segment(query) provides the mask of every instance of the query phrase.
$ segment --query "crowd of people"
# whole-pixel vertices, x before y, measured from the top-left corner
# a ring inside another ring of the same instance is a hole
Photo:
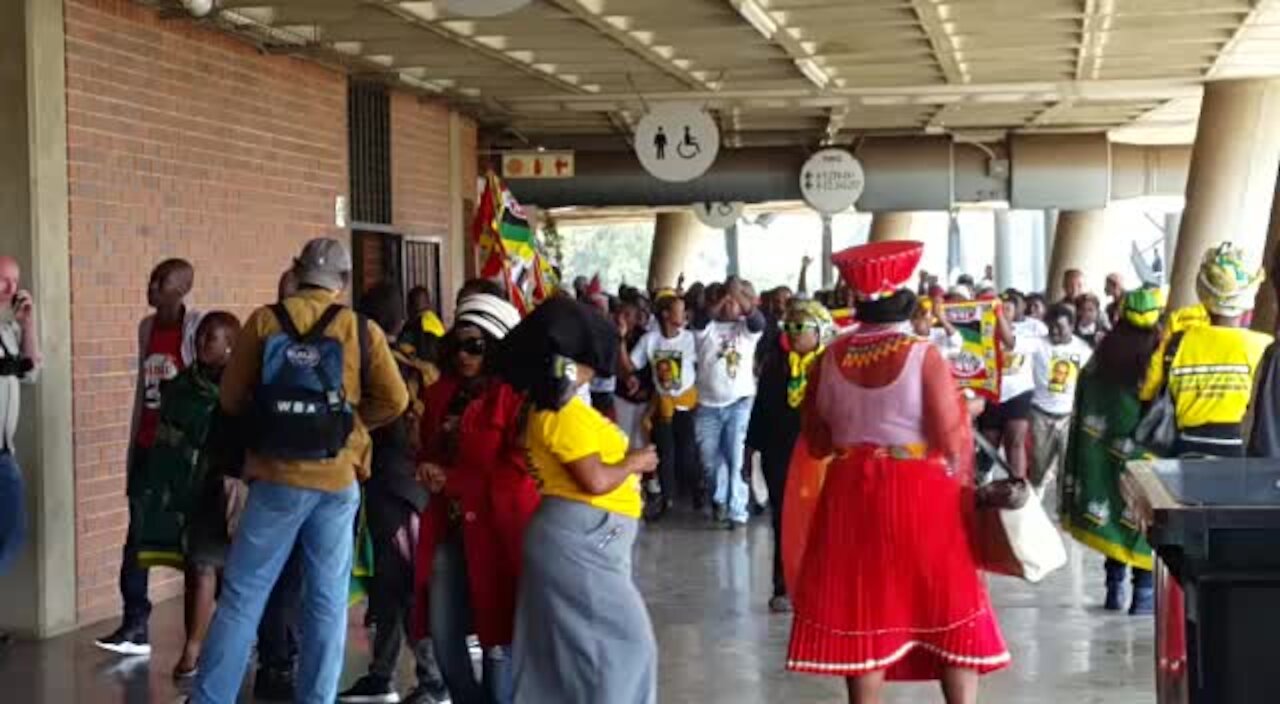
[[[598,282],[579,279],[522,317],[495,281],[471,280],[458,293],[452,326],[445,329],[425,288],[403,293],[388,283],[358,293],[356,310],[340,303],[352,283],[349,251],[336,239],[311,240],[281,277],[277,301],[241,320],[227,311],[198,312],[186,304],[198,273],[186,260],[168,259],[154,268],[146,293],[153,312],[139,323],[137,386],[127,460],[129,521],[120,573],[123,619],[98,645],[121,655],[150,655],[148,569],[167,566],[184,571],[186,640],[172,668],[196,704],[235,702],[256,642],[255,694],[264,700],[508,704],[656,702],[657,645],[642,596],[632,581],[631,553],[640,528],[687,506],[718,528],[738,530],[767,505],[775,540],[770,611],[794,614],[787,669],[847,679],[851,702],[879,703],[885,680],[939,680],[948,704],[975,703],[979,677],[1011,662],[989,601],[973,533],[976,489],[998,464],[1041,496],[1057,486],[1064,529],[1105,556],[1105,608],[1123,610],[1126,577],[1131,576],[1130,614],[1153,612],[1152,554],[1117,485],[1125,460],[1146,456],[1280,456],[1278,365],[1269,337],[1245,326],[1262,273],[1247,269],[1242,252],[1226,243],[1206,252],[1198,281],[1199,305],[1167,312],[1159,281],[1126,292],[1119,274],[1107,278],[1106,305],[1068,271],[1060,295],[1026,294],[963,277],[946,290],[918,267],[924,246],[910,242],[865,245],[835,255],[841,286],[809,296],[804,261],[797,293],[785,287],[759,293],[743,279],[607,295]],[[11,451],[18,382],[34,380],[40,361],[33,304],[13,259],[0,258],[0,344],[6,432],[0,458],[0,569],[21,540],[21,479]],[[960,388],[950,365],[966,344],[946,310],[971,301],[991,301],[1002,362],[1000,393],[987,402]],[[350,597],[367,592],[372,655],[367,674],[339,693]],[[415,662],[416,685],[402,697],[394,676],[405,643]],[[1259,375],[1258,409],[1248,447],[1244,428]],[[832,313],[851,307],[857,323],[843,330]],[[1151,431],[1162,411],[1172,432]],[[751,488],[756,466],[768,491]]]

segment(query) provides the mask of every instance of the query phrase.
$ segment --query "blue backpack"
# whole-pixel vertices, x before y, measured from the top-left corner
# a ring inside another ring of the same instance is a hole
[[[337,304],[330,305],[307,333],[300,334],[283,303],[269,307],[282,329],[265,340],[260,383],[254,393],[255,416],[252,449],[260,455],[287,460],[321,460],[334,458],[345,446],[354,427],[356,411],[346,397],[344,386],[344,342],[325,335],[327,329],[345,307]],[[357,324],[362,386],[364,381],[368,344],[367,322],[357,314]]]

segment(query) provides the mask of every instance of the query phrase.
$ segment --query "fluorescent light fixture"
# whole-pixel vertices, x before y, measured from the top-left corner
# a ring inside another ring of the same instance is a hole
[[[795,60],[795,64],[802,73],[820,88],[825,88],[831,79],[813,58],[805,58]]]
[[[766,38],[772,38],[778,29],[776,21],[754,0],[740,0],[736,4],[740,14],[745,19],[761,34]]]

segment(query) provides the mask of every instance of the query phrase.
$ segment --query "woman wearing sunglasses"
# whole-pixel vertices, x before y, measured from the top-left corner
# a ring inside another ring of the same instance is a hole
[[[416,569],[418,633],[430,632],[447,686],[456,704],[506,704],[512,701],[510,652],[523,532],[540,499],[535,485],[528,473],[516,429],[524,397],[494,375],[494,360],[499,341],[519,323],[519,314],[509,303],[491,294],[473,294],[460,300],[455,326],[444,339],[443,376],[425,391],[418,476],[434,494],[423,516]],[[476,633],[484,650],[483,684],[476,683],[466,642],[468,633]]]
[[[793,300],[788,307],[782,326],[783,335],[775,340],[776,349],[767,351],[759,383],[759,391],[752,412],[746,440],[748,459],[744,464],[744,479],[749,480],[752,453],[760,451],[764,476],[768,488],[774,537],[773,594],[769,602],[769,609],[775,613],[789,613],[791,606],[783,574],[782,555],[782,514],[787,472],[795,444],[800,432],[800,411],[806,392],[809,373],[834,331],[833,318],[825,307],[813,300]]]

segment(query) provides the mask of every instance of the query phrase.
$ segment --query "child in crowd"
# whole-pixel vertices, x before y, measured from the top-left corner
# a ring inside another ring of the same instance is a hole
[[[218,412],[219,383],[241,325],[231,313],[216,311],[203,316],[196,331],[196,362],[161,386],[160,417],[155,439],[138,479],[136,536],[139,564],[144,568],[167,566],[186,570],[184,594],[186,642],[173,674],[176,680],[194,676],[202,642],[212,617],[219,572],[224,565],[233,529],[248,491],[240,481],[226,475],[238,475],[243,457],[236,457],[239,444]]]
[[[623,371],[628,374],[628,386],[638,388],[642,385],[637,372],[646,368],[651,370],[652,385],[656,391],[654,406],[652,435],[659,457],[659,496],[651,495],[647,508],[647,520],[658,520],[670,508],[678,494],[694,495],[701,483],[698,477],[698,453],[693,414],[698,402],[696,361],[697,347],[694,334],[686,329],[686,303],[671,289],[656,294],[658,328],[645,334],[630,349],[630,353],[620,355]]]
[[[1026,317],[1043,322],[1047,312],[1047,304],[1044,296],[1039,293],[1031,293],[1026,295],[1025,299],[1026,307]]]
[[[1075,304],[1077,321],[1075,328],[1075,335],[1080,338],[1092,348],[1096,348],[1101,339],[1109,329],[1109,325],[1103,314],[1101,303],[1098,297],[1091,293],[1085,293],[1078,297]]]
[[[1077,381],[1081,371],[1090,360],[1093,348],[1073,333],[1077,323],[1073,312],[1068,306],[1058,305],[1050,309],[1046,316],[1049,333],[1047,339],[1041,340],[1032,353],[1031,362],[1035,386],[1032,402],[1033,459],[1030,478],[1034,488],[1041,490],[1055,478],[1059,464],[1066,453],[1075,401]]]

